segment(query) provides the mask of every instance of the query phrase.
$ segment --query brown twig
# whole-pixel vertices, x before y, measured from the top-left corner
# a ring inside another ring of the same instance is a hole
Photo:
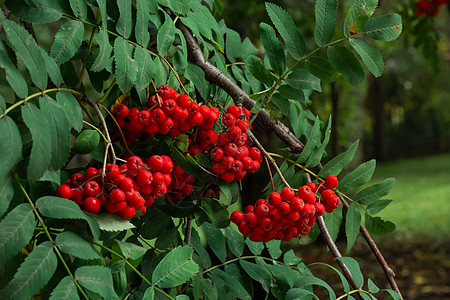
[[[187,245],[190,245],[191,241],[192,225],[193,216],[191,215],[190,214],[187,218],[185,232],[185,238],[184,240]]]

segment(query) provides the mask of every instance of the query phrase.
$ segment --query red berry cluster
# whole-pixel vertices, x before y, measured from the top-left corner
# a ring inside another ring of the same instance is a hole
[[[140,157],[134,156],[128,158],[126,162],[120,166],[115,164],[107,164],[105,170],[104,178],[102,177],[103,169],[99,169],[91,167],[86,170],[85,174],[77,173],[73,174],[63,185],[59,186],[56,192],[59,197],[71,199],[87,212],[96,213],[102,210],[106,210],[110,213],[117,214],[123,218],[131,218],[135,216],[136,212],[140,210],[141,214],[145,214],[147,208],[153,204],[155,197],[162,197],[167,193],[168,189],[172,182],[172,175],[173,163],[169,156],[163,156],[155,155],[142,161]]]
[[[243,179],[247,172],[253,173],[259,170],[262,159],[260,151],[255,147],[251,147],[251,143],[247,138],[246,132],[249,127],[248,120],[250,117],[250,112],[245,108],[241,109],[232,103],[227,109],[227,113],[222,116],[222,123],[227,129],[219,134],[214,131],[199,132],[196,137],[196,142],[190,144],[189,152],[195,156],[200,153],[208,153],[214,162],[211,167],[212,172],[221,177],[224,181],[229,182]],[[239,118],[242,113],[245,116],[246,120]]]
[[[151,138],[157,133],[164,134],[168,134],[173,137],[177,137],[182,133],[194,128],[198,127],[203,130],[211,130],[219,117],[219,110],[215,107],[210,107],[192,102],[189,96],[185,94],[180,94],[167,85],[162,85],[158,89],[156,94],[151,96],[148,100],[148,107],[143,107],[141,111],[137,108],[130,108],[123,104],[116,106],[113,112],[117,122],[122,129],[128,146],[132,145],[137,138]]]
[[[193,183],[197,180],[188,174],[182,169],[177,165],[175,165],[172,173],[173,175],[171,184],[168,187],[168,192],[165,198],[165,203],[169,203],[181,200],[192,193],[194,191],[194,187]]]
[[[288,187],[283,188],[280,193],[276,192],[272,192],[267,199],[261,199],[257,201],[255,205],[250,205],[246,207],[244,213],[238,210],[233,212],[230,216],[231,221],[237,225],[240,232],[255,242],[267,242],[274,239],[277,240],[288,241],[301,235],[307,235],[314,224],[317,217],[322,215],[326,212],[331,212],[340,205],[339,197],[334,194],[333,188],[338,186],[337,176],[331,175],[326,178],[325,183],[318,184],[310,183],[300,187],[296,193],[292,188]],[[321,193],[320,197],[316,196],[316,192]]]

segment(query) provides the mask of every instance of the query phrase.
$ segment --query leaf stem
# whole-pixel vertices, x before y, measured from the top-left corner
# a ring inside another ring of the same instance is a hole
[[[149,285],[153,287],[156,290],[164,295],[170,299],[175,300],[175,298],[174,298],[156,286],[150,281],[138,270],[122,255],[98,242],[99,241],[92,240],[91,242],[95,245],[107,251],[112,254],[117,256],[121,259],[123,259],[130,268],[144,281]]]
[[[360,289],[357,289],[350,291],[344,294],[337,298],[335,299],[338,300],[344,299],[344,297],[348,296],[354,293],[362,293],[371,294],[370,292]]]
[[[56,253],[56,254],[63,265],[66,271],[72,278],[75,284],[80,292],[84,297],[85,299],[89,299],[89,298],[85,292],[76,280],[70,269],[62,256],[62,255],[55,243],[44,221],[38,212],[38,211],[32,200],[21,183],[20,182],[16,175],[14,173],[13,177],[19,186],[28,202],[31,206],[33,209],[33,211],[42,227],[42,228],[46,235],[49,241],[53,244],[53,248]]]
[[[51,88],[31,95],[19,101],[18,101],[6,109],[3,114],[0,115],[0,119],[6,116],[10,111],[19,106],[36,97],[42,96],[48,93],[54,92],[65,91],[69,92],[80,97],[84,96],[79,92],[71,89],[65,88]]]
[[[261,259],[277,263],[284,266],[291,268],[292,267],[288,265],[277,260],[271,258],[254,255],[255,256],[243,256],[231,259],[222,263],[211,267],[203,271],[202,274],[203,275],[215,269],[237,261],[249,259],[261,258]]]

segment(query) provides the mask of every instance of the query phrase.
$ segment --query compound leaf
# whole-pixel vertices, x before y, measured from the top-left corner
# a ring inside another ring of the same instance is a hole
[[[61,91],[56,94],[56,98],[57,102],[63,110],[70,125],[74,129],[79,132],[83,126],[83,117],[81,108],[76,99],[71,93],[65,91]]]
[[[329,175],[339,175],[339,174],[342,170],[344,168],[351,162],[356,152],[359,142],[359,140],[358,140],[352,144],[345,152],[340,154],[331,160],[323,166],[319,173],[319,176],[325,177]]]
[[[131,0],[117,0],[117,4],[119,11],[119,18],[116,25],[116,29],[117,31],[124,39],[128,39],[130,36],[132,28],[132,5]]]
[[[69,3],[73,13],[74,13],[75,16],[83,20],[86,20],[87,18],[87,8],[86,1],[84,0],[69,0]]]
[[[262,265],[257,264],[249,262],[244,260],[240,260],[239,262],[241,266],[248,275],[254,280],[260,283],[265,291],[269,292],[271,285],[272,279],[272,275],[270,271],[265,267]]]
[[[361,221],[361,213],[355,204],[352,203],[349,207],[346,214],[345,223],[345,230],[347,238],[347,252],[349,252],[353,246],[356,240],[357,236],[359,232]]]
[[[347,267],[352,275],[352,277],[354,281],[358,288],[362,288],[362,287],[364,283],[364,278],[358,263],[354,258],[350,257],[338,257],[335,259],[337,259],[343,262]]]
[[[337,79],[340,75],[340,74],[336,68],[327,60],[323,58],[317,57],[310,57],[306,62],[306,67],[310,73],[314,75],[322,80],[326,82],[332,82]]]
[[[149,23],[150,11],[147,0],[136,0],[136,17],[135,36],[137,43],[145,48],[146,48],[149,42],[150,38],[150,34],[148,29]]]
[[[155,64],[147,50],[141,47],[136,47],[134,57],[138,70],[137,77],[135,85],[136,89],[139,91],[147,87],[153,77],[155,73]]]
[[[396,227],[395,224],[389,221],[384,220],[379,217],[374,217],[368,213],[366,212],[364,220],[365,221],[365,225],[368,231],[373,234],[377,235],[381,235],[390,233],[394,231]]]
[[[260,37],[272,68],[276,74],[280,75],[284,72],[285,66],[285,55],[280,41],[277,39],[275,31],[271,26],[265,23],[260,23],[260,30],[261,32]]]
[[[349,192],[362,185],[366,183],[371,179],[376,167],[376,159],[371,160],[366,162],[357,167],[357,168],[340,180],[339,185],[339,190],[344,193]]]
[[[22,20],[38,24],[44,24],[54,22],[58,20],[62,17],[62,9],[58,1],[50,0],[7,0],[5,2],[7,7],[13,14],[17,16]]]
[[[358,203],[362,205],[369,205],[373,203],[383,196],[387,195],[391,190],[393,187],[395,180],[396,179],[391,178],[387,178],[382,182],[378,184],[375,184],[364,189],[357,193],[354,200]]]
[[[365,23],[367,22],[374,12],[378,5],[378,0],[355,0],[352,4],[348,12],[344,22],[344,32],[345,36],[349,35],[350,31],[356,33],[360,32]]]
[[[235,230],[230,227],[226,227],[228,228],[225,228],[225,233],[227,237],[227,243],[228,247],[233,254],[237,257],[243,256],[242,255],[244,250],[245,244],[243,236]]]
[[[49,241],[47,241],[34,248],[30,255],[25,260],[21,265],[14,277],[1,292],[3,298],[10,299],[25,300],[30,298],[44,286],[52,277],[57,267],[58,260],[53,250],[53,244]]]
[[[321,92],[322,90],[320,84],[320,79],[312,74],[308,71],[303,69],[299,69],[294,71],[288,75],[286,79],[286,83],[294,88],[304,90],[315,90]]]
[[[23,77],[9,58],[4,52],[0,50],[0,67],[4,69],[6,74],[6,79],[11,87],[19,98],[25,98],[28,94],[28,85]]]
[[[157,49],[159,54],[164,55],[166,54],[169,49],[172,45],[175,39],[175,26],[171,18],[166,14],[164,14],[165,18],[165,20],[161,27],[159,28],[157,36]]]
[[[105,231],[114,232],[122,231],[134,228],[136,227],[127,219],[124,219],[115,214],[103,213],[105,214],[90,214],[90,218],[91,217],[96,220],[98,224],[100,229]]]
[[[104,29],[100,29],[100,30],[97,36],[97,41],[99,45],[99,50],[95,52],[96,54],[94,62],[90,65],[90,70],[95,72],[99,72],[105,69],[112,72],[112,59],[111,55],[113,48],[109,41],[108,33]]]
[[[177,13],[183,14],[188,12],[190,10],[191,4],[191,0],[157,0],[158,3],[164,6],[166,6],[170,8],[173,11]]]
[[[218,257],[221,262],[224,262],[226,258],[227,252],[226,254],[225,239],[222,232],[219,228],[217,228],[209,223],[206,222],[202,224],[202,228],[206,236],[206,237],[208,244],[211,248],[216,256]]]

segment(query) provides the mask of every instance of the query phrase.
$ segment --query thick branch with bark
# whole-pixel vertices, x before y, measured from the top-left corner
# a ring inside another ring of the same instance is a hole
[[[216,85],[225,91],[234,100],[236,104],[241,104],[250,110],[255,104],[255,101],[250,98],[240,87],[213,65],[204,59],[202,50],[190,31],[183,23],[177,21],[176,26],[182,32],[187,43],[188,55],[189,61],[202,69],[205,75],[206,80],[211,83]],[[267,111],[263,109],[260,112],[257,119],[267,128],[276,134],[290,149],[292,153],[299,153],[303,150],[304,146],[285,124],[278,120],[272,119]],[[392,288],[402,297],[394,278],[394,274],[387,264],[378,248],[365,227],[361,223],[360,231],[382,267],[389,281]],[[340,257],[339,250],[335,251],[337,248],[332,239],[329,247],[335,257]],[[326,237],[327,231],[323,219],[318,221],[322,234]],[[351,275],[346,267],[340,264],[346,278],[353,283]],[[343,201],[344,204],[347,208],[349,204]],[[169,14],[173,16],[172,12],[168,11]],[[321,164],[317,167],[321,168]]]

